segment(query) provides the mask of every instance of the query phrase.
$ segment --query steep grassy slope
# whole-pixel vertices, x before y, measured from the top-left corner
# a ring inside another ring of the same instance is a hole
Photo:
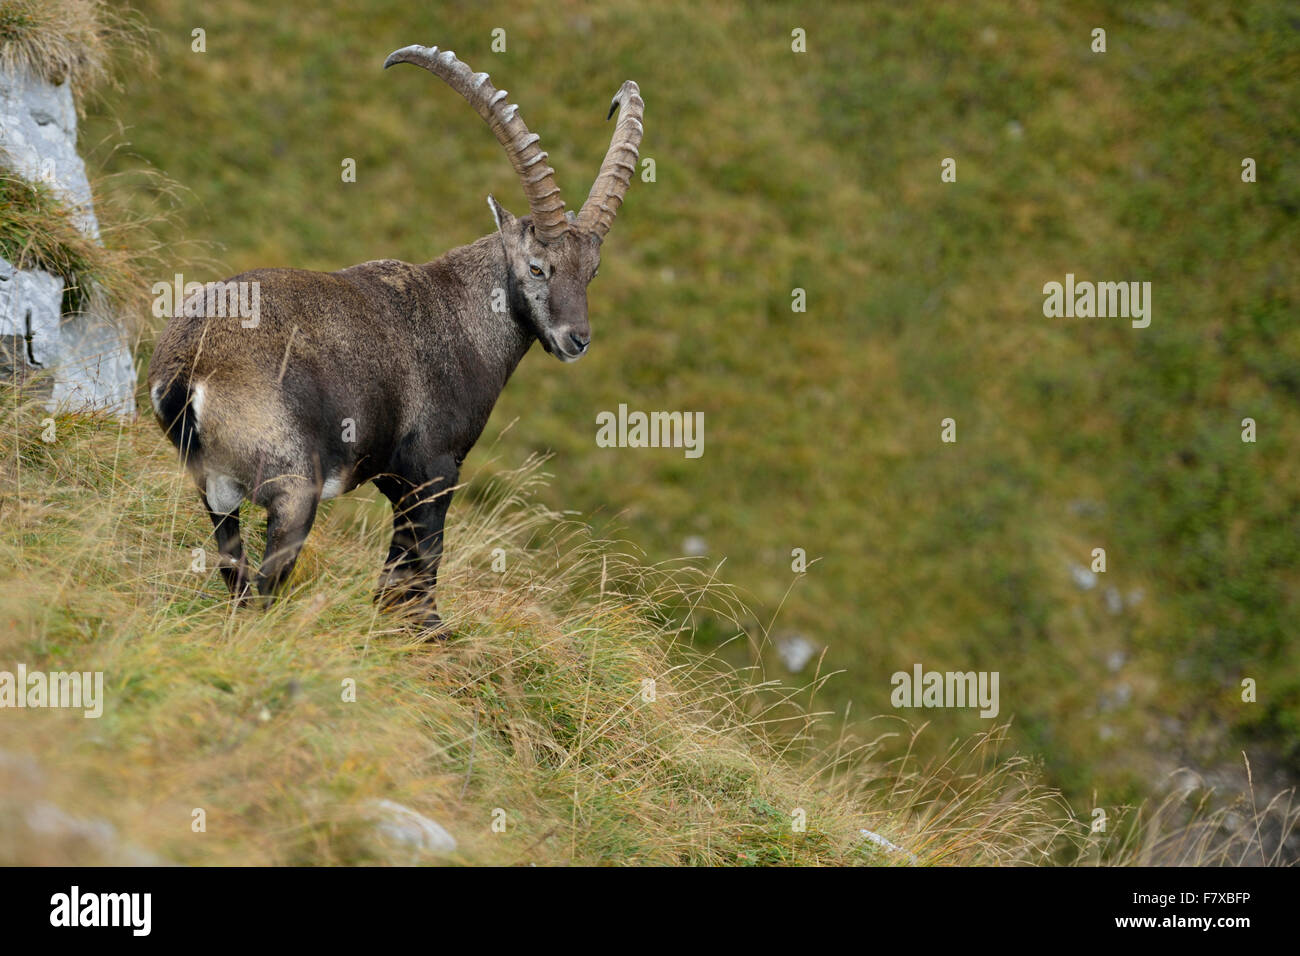
[[[138,5],[157,32],[157,78],[130,83],[112,115],[129,124],[132,149],[106,161],[110,171],[153,163],[194,190],[182,208],[189,236],[220,244],[224,266],[196,278],[272,263],[329,269],[383,255],[421,261],[488,231],[487,191],[521,205],[510,169],[478,118],[430,76],[378,70],[387,51],[414,41],[448,46],[511,90],[549,150],[572,206],[582,197],[606,144],[603,104],[625,76],[639,80],[648,102],[644,155],[656,159],[656,182],[635,182],[590,295],[596,339],[591,357],[569,369],[532,355],[506,393],[489,431],[515,461],[532,450],[557,453],[547,503],[618,523],[657,560],[681,553],[683,538],[697,535],[752,600],[759,624],[803,633],[826,648],[824,702],[863,716],[889,710],[890,673],[912,667],[998,670],[1017,741],[1043,756],[1080,811],[1146,794],[1179,762],[1213,772],[1245,746],[1273,782],[1294,779],[1300,666],[1287,624],[1297,619],[1300,330],[1296,326],[1297,119],[1293,104],[1300,45],[1283,3],[1145,4],[707,5],[440,5],[311,3],[289,16],[281,5],[144,0]],[[1041,286],[1070,272],[1087,279],[1151,281],[1155,317],[1143,331],[1116,320],[1044,319]],[[594,415],[619,405],[705,412],[705,454],[596,448]],[[976,716],[935,712],[934,747],[983,726]],[[1095,546],[1108,549],[1108,570],[1090,591],[1071,582]],[[805,576],[790,572],[794,547],[818,560]],[[957,445],[938,441],[943,418],[958,421]],[[1245,416],[1259,422],[1256,445],[1238,440]],[[1240,701],[1242,678],[1259,681],[1258,703]],[[808,53],[791,53],[791,28],[807,30]],[[944,157],[957,159],[957,183],[939,181]],[[807,290],[808,312],[791,313],[792,288]],[[1108,29],[1107,53],[1089,50],[1096,26]],[[507,52],[490,52],[491,30],[506,29]],[[1245,156],[1258,163],[1258,183],[1240,181]],[[340,162],[357,160],[357,183],[341,182]],[[191,52],[193,29],[205,29],[207,53]],[[734,662],[751,663],[754,649],[734,644]]]
[[[327,503],[288,598],[268,613],[228,606],[209,546],[209,524],[152,425],[60,418],[51,434],[45,413],[6,396],[0,570],[0,657],[6,670],[104,672],[104,715],[88,720],[78,711],[5,709],[0,731],[0,861],[24,863],[165,860],[193,863],[352,863],[356,862],[834,864],[906,861],[860,837],[860,826],[883,832],[928,863],[1038,861],[1088,845],[1061,803],[1036,785],[1022,761],[997,757],[999,740],[974,742],[942,767],[875,765],[845,736],[834,759],[809,720],[783,727],[749,685],[686,652],[659,607],[668,596],[719,612],[731,603],[724,590],[688,569],[649,569],[579,527],[527,501],[540,479],[537,464],[476,482],[450,531],[442,604],[460,639],[446,644],[424,644],[368,602],[388,532],[383,503],[362,498]],[[441,823],[460,844],[454,853],[429,856],[384,843],[366,822],[368,800],[392,799]]]
[[[989,323],[994,305],[1019,318],[1039,282],[1025,250],[1071,265],[1080,248],[1120,238],[1114,220],[1081,218],[1072,192],[1049,190],[1065,159],[1036,137],[1071,136],[1060,116],[1115,123],[1114,98],[1071,100],[1089,57],[1052,61],[1084,20],[1001,18],[994,9],[966,5],[916,14],[837,9],[803,20],[814,42],[807,60],[786,59],[789,16],[778,8],[696,10],[688,20],[631,6],[553,20],[511,11],[512,67],[535,79],[542,107],[527,115],[565,150],[603,137],[587,108],[604,73],[625,68],[663,92],[658,182],[637,185],[592,299],[609,316],[609,365],[528,363],[506,398],[527,420],[476,454],[453,518],[442,602],[461,639],[425,646],[367,602],[386,539],[386,509],[365,493],[326,505],[287,600],[268,612],[230,609],[212,567],[208,526],[154,425],[50,416],[8,386],[0,391],[0,668],[102,671],[107,690],[103,717],[35,709],[0,711],[0,862],[902,863],[1079,862],[1270,862],[1297,817],[1288,802],[1197,813],[1194,781],[1138,815],[1116,805],[1179,755],[1172,738],[1216,770],[1227,730],[1252,731],[1271,778],[1292,716],[1285,628],[1294,516],[1276,434],[1243,451],[1211,428],[1165,463],[1140,428],[1201,426],[1206,401],[1259,403],[1284,436],[1293,339],[1277,319],[1293,288],[1282,281],[1260,302],[1232,298],[1266,280],[1248,267],[1207,294],[1255,317],[1254,326],[1201,341],[1199,303],[1144,351],[1116,329]],[[203,24],[188,7],[152,6],[163,78],[187,74],[183,96],[133,78],[128,106],[141,126],[140,152],[193,182],[213,220],[184,205],[188,237],[224,237],[236,261],[333,265],[375,253],[375,234],[418,250],[429,224],[414,200],[447,201],[449,230],[479,204],[446,169],[509,195],[495,150],[461,108],[414,80],[384,87],[345,52],[412,40],[397,11],[352,25],[314,10],[291,22],[238,2]],[[1274,21],[1250,11],[1235,19],[1119,18],[1156,46],[1163,31],[1243,66],[1200,74],[1225,87],[1231,108],[1284,137],[1293,120],[1266,97],[1288,73],[1286,45],[1249,60]],[[952,738],[975,722],[947,714],[920,735],[883,712],[889,673],[919,656],[929,665],[999,668],[1018,730]],[[588,417],[619,402],[706,409],[709,449],[701,463],[592,450]],[[762,611],[752,615],[707,567],[651,565],[534,500],[621,509],[637,537],[665,556],[685,530],[738,555],[723,572],[749,578]],[[763,679],[775,608],[831,645],[826,658],[797,692]],[[456,851],[421,854],[375,830],[372,800],[395,800],[438,821],[457,838]],[[1118,613],[1106,585],[1079,596],[1062,583],[1103,529],[1142,573],[1124,581]],[[1250,249],[1286,257],[1293,236],[1269,227],[1294,212],[1285,182],[1270,187]],[[90,266],[67,259],[67,269],[127,287],[156,229]],[[936,190],[919,155],[937,139],[958,156],[972,192]],[[1259,711],[1203,695],[1235,669],[1260,668]],[[168,186],[158,177],[100,184],[100,199],[128,199],[148,219]],[[1111,217],[1166,203],[1191,186],[1186,178],[1107,198]],[[52,20],[28,0],[0,0],[0,42]],[[1187,397],[1187,420],[1138,408],[1117,427],[1108,387],[1130,400]],[[59,211],[10,201],[3,211],[30,236],[58,237]],[[1013,749],[1033,743],[1077,798],[1073,812]],[[1116,176],[1120,142],[1069,161],[1100,183]],[[360,182],[343,187],[327,139],[339,135],[362,160]],[[1110,264],[1165,275],[1160,255],[1133,244]],[[1201,211],[1239,229],[1240,204],[1210,189]],[[559,449],[549,488],[533,464],[501,470],[540,446]],[[1182,76],[1150,110],[1195,113]],[[1150,470],[1159,487],[1127,486],[1095,465],[1113,452],[1125,478]],[[818,558],[806,578],[774,573],[797,545]],[[962,442],[941,452],[934,428],[941,413],[960,418]],[[483,41],[492,11],[438,27]],[[1217,234],[1171,244],[1190,258],[1220,254]],[[564,55],[548,48],[572,35],[621,38]],[[857,698],[867,722],[808,713]],[[969,39],[1011,57],[971,69]],[[811,312],[791,317],[785,285],[809,289]],[[454,133],[417,140],[418,119],[436,114]],[[191,22],[208,30],[209,53],[186,52]],[[1181,129],[1156,129],[1163,150],[1190,148]],[[1191,614],[1203,626],[1191,640],[1163,636]],[[1208,371],[1245,393],[1197,390]],[[1108,831],[1089,834],[1093,801],[1108,810]],[[1104,409],[1059,430],[1082,399]],[[1194,531],[1201,547],[1187,560],[1174,547]],[[58,8],[93,15],[99,4],[62,0]],[[864,36],[887,52],[864,68]],[[1135,358],[1163,371],[1151,381],[1133,373]],[[883,81],[912,115],[870,90]],[[989,152],[990,129],[1019,146]],[[1013,261],[1025,276],[989,285]],[[160,137],[162,117],[192,133]],[[886,850],[862,826],[907,849]],[[738,676],[726,659],[758,665]],[[280,214],[301,205],[297,228]]]
[[[365,495],[326,503],[287,598],[268,612],[230,607],[216,571],[207,520],[153,424],[49,416],[0,388],[0,672],[102,671],[103,715],[87,720],[80,710],[0,709],[0,864],[133,863],[319,864],[362,863],[833,865],[928,865],[1069,862],[1268,862],[1297,818],[1290,805],[1207,812],[1189,790],[1139,812],[1115,810],[1100,834],[1041,785],[1037,768],[1009,749],[1004,728],[950,747],[935,761],[918,758],[926,739],[890,721],[864,742],[830,719],[807,717],[815,686],[793,691],[728,671],[690,651],[664,604],[686,604],[716,619],[737,616],[735,598],[708,573],[681,566],[653,568],[531,500],[543,479],[538,461],[511,472],[488,464],[469,486],[450,526],[441,604],[459,639],[426,645],[368,602],[387,538],[386,504]],[[455,851],[422,851],[375,828],[376,800],[394,801],[441,824],[458,842]],[[881,744],[897,733],[914,756],[887,761]],[[904,849],[888,849],[860,834],[863,826]]]

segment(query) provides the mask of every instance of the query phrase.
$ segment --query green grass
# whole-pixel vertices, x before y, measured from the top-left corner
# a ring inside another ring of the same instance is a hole
[[[1247,751],[1267,795],[1296,780],[1300,673],[1295,640],[1300,542],[1297,262],[1294,80],[1300,45],[1285,4],[1071,4],[1009,9],[992,1],[911,6],[606,3],[593,12],[499,3],[439,12],[402,3],[315,4],[289,16],[273,4],[145,1],[136,5],[157,33],[157,81],[129,82],[108,116],[91,115],[84,138],[92,144],[124,122],[131,146],[103,160],[108,172],[154,166],[192,189],[181,210],[187,238],[210,243],[224,263],[198,279],[274,264],[329,269],[387,255],[420,262],[489,231],[486,192],[520,212],[519,190],[497,144],[464,103],[430,76],[378,69],[388,51],[415,41],[448,47],[507,89],[548,150],[571,207],[581,202],[608,140],[603,108],[624,78],[637,79],[647,102],[644,155],[656,158],[657,183],[634,182],[590,292],[594,351],[574,368],[530,355],[506,391],[485,437],[511,462],[548,450],[555,479],[541,499],[636,541],[654,562],[678,556],[685,536],[701,535],[751,608],[748,632],[799,630],[827,647],[815,703],[854,723],[889,710],[890,673],[911,667],[998,670],[1014,748],[1036,754],[1079,817],[1161,793],[1169,770],[1186,764],[1245,793],[1239,751]],[[1045,320],[1040,287],[1064,276],[1153,282],[1154,321],[1142,331],[1115,320]],[[596,448],[595,414],[618,406],[705,412],[705,456]],[[729,663],[780,668],[768,642],[738,640],[725,619],[697,621],[697,640]],[[933,726],[914,744],[929,759],[988,726],[970,713],[928,711]],[[1091,548],[1106,547],[1109,569],[1093,592],[1072,585],[1068,565],[1089,563]],[[1108,587],[1143,599],[1111,614],[1103,597]],[[789,571],[795,546],[817,559],[805,576]],[[790,53],[791,27],[807,29],[809,53]],[[957,419],[958,444],[939,443],[939,421]],[[808,313],[790,313],[790,289],[808,290]],[[957,158],[958,183],[940,183],[940,160]],[[1108,29],[1108,53],[1089,52],[1093,27]],[[1242,157],[1258,161],[1259,183],[1240,182]],[[1245,416],[1259,422],[1258,444],[1238,440]],[[492,28],[507,29],[508,53],[489,52]],[[1257,679],[1258,703],[1240,701],[1241,678]],[[190,52],[190,30],[207,30],[207,54]],[[340,182],[343,158],[357,159],[357,183]],[[882,743],[887,758],[907,736]]]

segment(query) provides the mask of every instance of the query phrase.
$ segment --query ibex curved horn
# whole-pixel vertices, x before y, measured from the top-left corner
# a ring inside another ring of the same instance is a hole
[[[608,150],[598,175],[576,221],[577,226],[595,233],[602,239],[608,233],[635,171],[643,133],[642,118],[645,104],[640,95],[638,84],[629,80],[624,83],[611,102],[608,118],[613,116],[615,109],[619,108],[619,118]]]
[[[406,62],[422,67],[441,78],[468,101],[488,124],[503,147],[520,179],[532,216],[534,230],[541,241],[550,242],[562,236],[569,228],[554,171],[547,163],[548,154],[539,148],[539,135],[530,132],[519,115],[517,105],[506,103],[507,91],[494,89],[486,73],[475,73],[450,50],[413,45],[398,50],[389,55],[384,64],[385,69],[397,63]]]

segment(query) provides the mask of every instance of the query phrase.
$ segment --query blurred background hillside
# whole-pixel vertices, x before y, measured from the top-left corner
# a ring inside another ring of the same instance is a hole
[[[183,186],[174,269],[201,281],[273,264],[328,270],[379,257],[422,262],[489,232],[488,192],[519,215],[527,210],[508,162],[479,117],[441,82],[415,69],[381,70],[388,52],[414,42],[449,48],[508,91],[546,147],[570,208],[581,205],[609,141],[605,107],[623,79],[637,79],[647,104],[642,156],[655,159],[656,182],[634,181],[589,294],[594,348],[580,364],[563,367],[537,350],[520,366],[468,468],[553,451],[547,502],[621,534],[658,561],[693,553],[747,593],[763,643],[706,624],[696,638],[729,660],[802,682],[836,671],[807,698],[852,724],[882,713],[933,724],[916,745],[941,753],[951,739],[989,726],[971,711],[892,711],[890,674],[913,668],[1001,672],[1001,716],[1080,812],[1158,792],[1167,773],[1186,764],[1229,791],[1243,788],[1242,750],[1267,790],[1300,776],[1300,668],[1295,637],[1300,586],[1300,271],[1297,267],[1300,14],[1286,2],[837,4],[469,3],[132,0],[153,31],[151,68],[125,72],[122,91],[88,109],[81,146],[102,177],[152,166]],[[597,448],[595,416],[618,408],[704,412],[704,452]],[[1152,283],[1152,322],[1044,318],[1042,285],[1076,278]],[[790,678],[778,648],[795,634],[825,653]],[[957,443],[940,442],[942,419],[956,420]],[[1258,702],[1241,701],[1241,679],[1257,681]],[[1241,442],[1244,417],[1257,421],[1258,442]],[[793,548],[807,550],[808,572],[792,572]],[[944,158],[956,159],[956,183],[940,182]],[[1258,182],[1242,183],[1243,158],[1257,162]],[[1107,550],[1106,573],[1089,572],[1097,547]],[[793,29],[806,31],[807,53],[791,52]],[[792,312],[792,289],[806,290],[807,312]],[[343,159],[356,159],[356,183],[341,181]],[[506,30],[506,52],[491,52],[493,29]],[[206,53],[191,52],[192,30],[205,30]],[[1091,52],[1096,27],[1106,29],[1106,53]]]

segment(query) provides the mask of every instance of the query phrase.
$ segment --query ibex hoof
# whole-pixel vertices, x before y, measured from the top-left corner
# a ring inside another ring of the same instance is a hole
[[[453,632],[444,625],[440,617],[436,614],[421,623],[423,636],[426,643],[439,643],[447,641],[455,636]]]
[[[407,619],[410,628],[421,633],[426,641],[445,641],[455,635],[446,627],[441,617],[426,595],[403,593],[390,590],[377,593],[374,600],[383,608],[393,611]]]

